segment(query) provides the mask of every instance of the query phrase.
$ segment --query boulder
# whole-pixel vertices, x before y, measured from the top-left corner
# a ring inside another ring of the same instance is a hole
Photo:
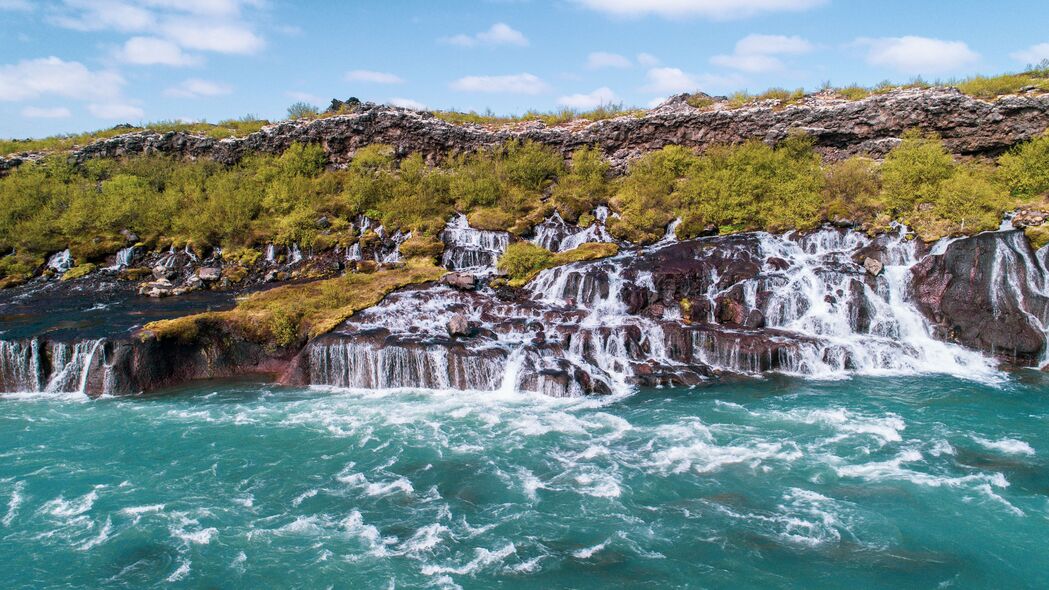
[[[869,274],[876,277],[880,275],[883,270],[883,263],[876,259],[869,257],[864,257],[863,266]]]
[[[471,329],[468,319],[462,314],[456,314],[451,317],[446,326],[449,336],[453,337],[466,337],[470,335]]]
[[[212,282],[220,280],[222,277],[222,272],[220,268],[216,267],[205,267],[198,269],[197,276],[201,281],[208,282]]]
[[[478,281],[476,276],[472,274],[461,272],[454,272],[444,275],[441,279],[442,283],[457,289],[464,290],[472,290],[476,289]]]
[[[163,265],[157,265],[152,268],[152,274],[157,280],[166,279],[172,279],[177,275],[177,271],[173,268]]]

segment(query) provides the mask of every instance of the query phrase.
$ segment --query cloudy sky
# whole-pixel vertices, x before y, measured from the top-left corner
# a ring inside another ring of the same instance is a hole
[[[987,2],[948,0],[403,0],[370,1],[268,0],[0,0],[0,137],[26,137],[104,128],[119,123],[175,119],[212,121],[249,114],[282,119],[290,102],[307,101],[323,107],[333,97],[350,97],[415,107],[518,113],[528,109],[591,108],[601,103],[647,106],[673,93],[698,89],[717,94],[741,90],[759,91],[772,86],[817,88],[821,83],[872,85],[883,80],[938,79],[1017,70],[1049,56],[1049,3],[1014,0]]]

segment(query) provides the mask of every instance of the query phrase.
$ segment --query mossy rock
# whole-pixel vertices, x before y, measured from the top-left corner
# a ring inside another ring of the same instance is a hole
[[[71,280],[83,277],[98,269],[97,265],[90,263],[84,263],[76,266],[64,273],[61,280],[65,281],[67,280]]]
[[[414,235],[400,245],[400,253],[405,257],[410,258],[414,257],[431,258],[438,258],[444,251],[445,246],[443,242],[431,236],[427,236],[421,235]]]

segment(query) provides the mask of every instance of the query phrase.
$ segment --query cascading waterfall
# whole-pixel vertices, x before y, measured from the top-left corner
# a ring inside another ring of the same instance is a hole
[[[136,248],[133,245],[119,250],[116,255],[114,264],[108,270],[120,270],[129,267],[132,263],[137,252]]]
[[[465,215],[457,214],[441,233],[441,239],[445,244],[445,250],[442,256],[442,265],[452,271],[469,270],[477,272],[493,271],[497,260],[505,251],[510,241],[508,232],[479,230],[471,227]]]
[[[79,341],[74,343],[54,342],[42,343],[38,338],[28,340],[0,341],[0,391],[19,392],[70,393],[87,394],[91,380],[101,378],[100,394],[112,393],[113,375],[113,366],[107,363],[104,339]]]
[[[73,265],[73,258],[69,249],[66,249],[53,255],[48,259],[47,267],[52,270],[59,273],[63,273],[69,270]]]
[[[585,243],[604,242],[614,242],[618,241],[606,230],[606,221],[608,217],[608,207],[600,206],[593,211],[594,221],[584,228],[568,223],[556,212],[536,227],[531,242],[554,252],[562,252],[576,248]]]
[[[639,383],[696,384],[718,373],[759,375],[770,371],[834,379],[854,374],[943,373],[990,382],[999,378],[994,362],[980,353],[934,339],[930,324],[909,299],[910,270],[919,260],[915,243],[904,238],[903,230],[874,240],[858,232],[825,229],[808,234],[756,234],[678,242],[670,225],[667,238],[647,249],[625,250],[613,258],[570,264],[542,271],[514,302],[501,302],[489,292],[465,294],[441,285],[389,296],[384,302],[355,316],[328,341],[314,344],[311,353],[311,382],[344,387],[458,389],[535,391],[560,396],[599,392],[626,392]],[[649,257],[664,255],[695,270],[686,281],[692,302],[706,300],[706,310],[686,315],[679,306],[680,295],[665,296],[654,275],[661,271]],[[1046,292],[1046,277],[1009,274],[1004,269],[1028,268],[1038,262],[1012,258],[1025,250],[1008,248],[1000,254],[1003,294],[1024,280],[1023,289]],[[493,249],[501,244],[493,233],[470,229],[463,218],[455,219],[445,243]],[[454,313],[464,315],[480,335],[450,340],[445,328]],[[874,253],[884,265],[879,277],[872,276],[854,259],[862,251]],[[445,259],[452,270],[465,258]],[[735,323],[755,316],[761,319],[752,325]],[[725,316],[726,300],[735,308]]]

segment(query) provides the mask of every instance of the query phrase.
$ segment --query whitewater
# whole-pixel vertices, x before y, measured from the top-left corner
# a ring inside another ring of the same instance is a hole
[[[569,587],[580,588],[1045,587],[1049,565],[1043,542],[1049,532],[1049,413],[1043,404],[1049,381],[1036,371],[1024,371],[994,385],[947,376],[881,376],[818,381],[776,376],[711,386],[703,390],[645,389],[626,396],[556,399],[541,394],[293,389],[248,382],[203,382],[162,397],[97,399],[49,394],[7,394],[0,405],[0,546],[6,587],[304,587],[405,588]]]

